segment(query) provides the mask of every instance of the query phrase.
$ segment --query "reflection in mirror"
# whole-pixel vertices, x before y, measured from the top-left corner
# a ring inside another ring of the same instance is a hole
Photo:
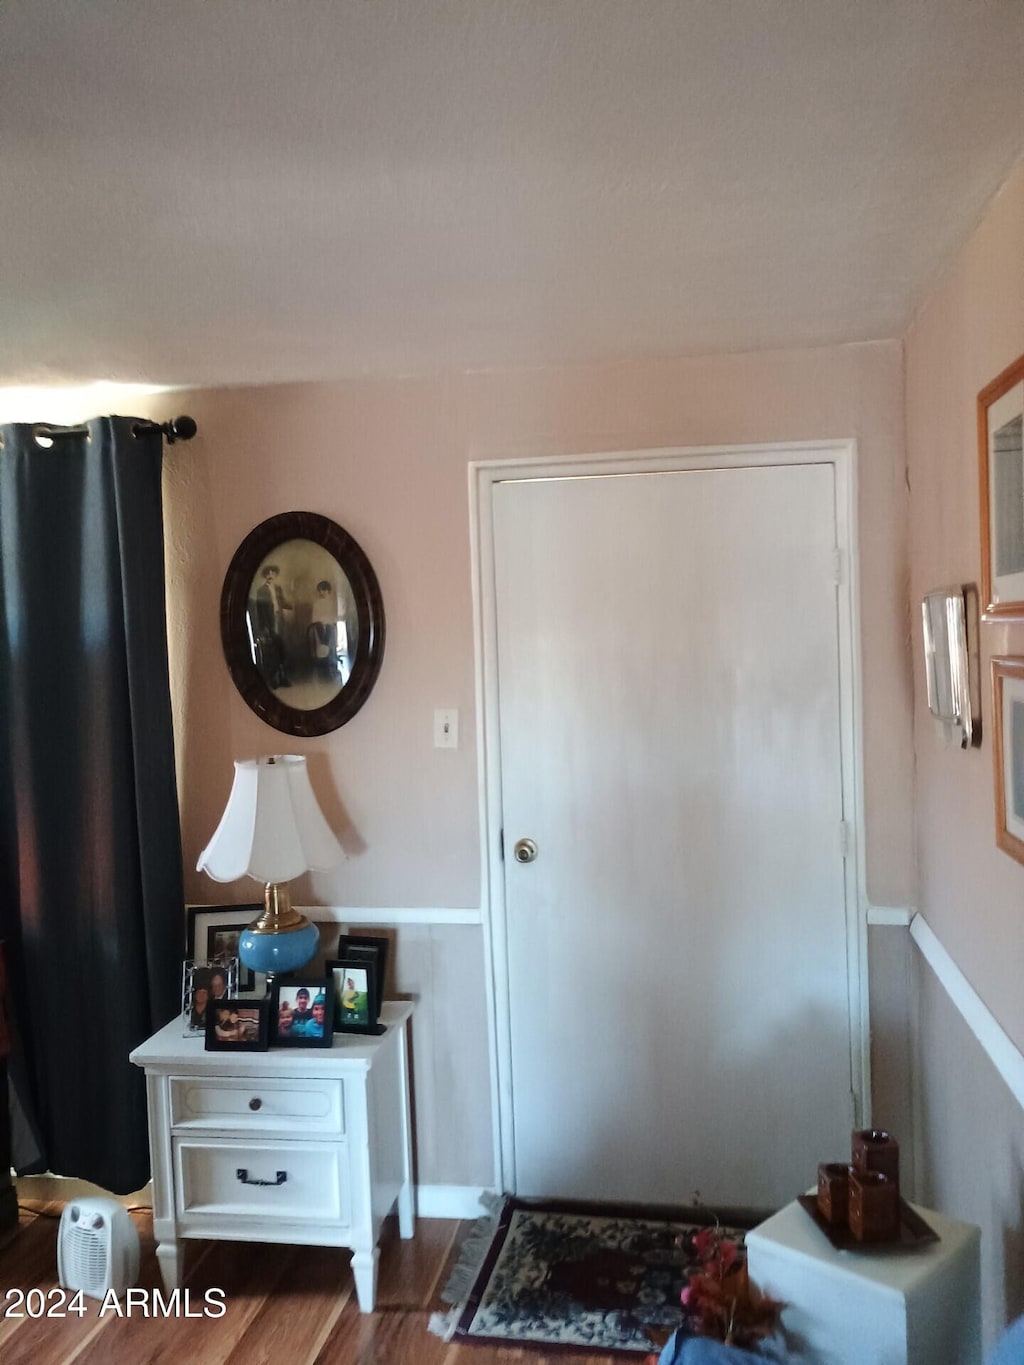
[[[248,594],[247,627],[250,654],[266,685],[290,707],[302,710],[315,710],[331,701],[349,681],[358,646],[359,623],[352,586],[337,560],[326,549],[310,540],[292,539],[275,546],[251,581]]]
[[[238,691],[252,710],[274,728],[291,735],[310,736],[326,734],[347,723],[362,708],[373,689],[382,664],[386,626],[380,588],[369,560],[351,534],[321,514],[298,511],[278,514],[257,525],[239,545],[228,568],[221,596],[221,639],[228,668]]]

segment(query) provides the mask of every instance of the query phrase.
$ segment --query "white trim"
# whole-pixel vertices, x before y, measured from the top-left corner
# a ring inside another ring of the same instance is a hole
[[[911,920],[910,933],[928,964],[1019,1104],[1024,1108],[1024,1057],[986,1006],[919,912]]]
[[[481,924],[483,920],[482,910],[476,909],[462,909],[421,907],[407,908],[381,907],[300,906],[294,907],[314,922],[327,923],[371,925],[460,925]]]
[[[499,1043],[499,1008],[503,1009],[507,1028],[508,1014],[507,989],[495,970],[499,954],[495,945],[492,890],[501,870],[500,830],[496,838],[491,829],[491,812],[500,809],[499,763],[495,721],[497,708],[493,598],[493,562],[490,510],[482,514],[484,492],[476,464],[468,465],[468,483],[473,617],[478,811],[483,927],[491,1107],[492,1154],[495,1186],[506,1190],[505,1173],[515,1169],[506,1151],[506,1138],[511,1130],[511,1096],[504,1070],[502,1049]]]
[[[492,1109],[497,1187],[515,1190],[510,1028],[504,880],[500,843],[501,783],[498,722],[497,645],[493,548],[493,489],[497,483],[515,480],[583,478],[688,469],[831,463],[836,471],[835,523],[840,565],[846,570],[837,586],[843,810],[856,843],[855,855],[845,861],[850,1077],[857,1126],[869,1125],[871,1092],[863,758],[857,473],[857,445],[853,439],[729,446],[711,446],[471,461],[468,469],[475,650],[483,924],[488,968],[488,1015],[491,1034]]]
[[[445,1185],[417,1185],[416,1193],[417,1217],[443,1219],[477,1219],[486,1211],[482,1200],[493,1192],[485,1187]]]
[[[908,927],[911,923],[915,912],[910,908],[892,907],[879,907],[868,905],[866,914],[868,926]]]
[[[836,508],[838,637],[843,803],[843,819],[851,829],[855,847],[845,864],[851,1068],[850,1081],[855,1126],[871,1125],[871,1093],[870,1008],[866,906],[866,853],[862,729],[863,709],[861,659],[857,447],[855,440],[827,443],[823,450],[831,451],[835,469]],[[821,446],[810,448],[821,456]]]

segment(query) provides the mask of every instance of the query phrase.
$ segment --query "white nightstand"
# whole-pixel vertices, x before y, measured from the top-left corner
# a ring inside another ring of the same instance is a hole
[[[745,1236],[750,1280],[764,1292],[786,1303],[782,1323],[817,1365],[979,1365],[982,1360],[980,1314],[980,1228],[923,1208],[917,1210],[941,1240],[909,1250],[836,1250],[800,1204],[793,1202]]]
[[[414,1007],[408,1002],[386,1002],[380,1016],[387,1029],[381,1036],[335,1034],[332,1048],[274,1049],[261,1053],[206,1052],[202,1038],[184,1038],[179,1017],[131,1053],[131,1061],[146,1071],[157,1255],[167,1291],[180,1284],[181,1238],[227,1239],[350,1248],[360,1309],[368,1313],[374,1306],[381,1222],[397,1203],[400,1236],[414,1235],[406,1025]]]

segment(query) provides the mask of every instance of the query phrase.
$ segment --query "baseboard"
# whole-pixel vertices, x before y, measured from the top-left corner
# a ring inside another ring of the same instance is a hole
[[[416,1209],[418,1217],[444,1219],[477,1219],[486,1211],[482,1201],[483,1197],[494,1192],[485,1187],[475,1187],[448,1185],[421,1185],[416,1186]]]

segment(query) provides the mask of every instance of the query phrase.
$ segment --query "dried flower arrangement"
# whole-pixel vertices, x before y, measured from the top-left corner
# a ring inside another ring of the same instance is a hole
[[[685,1249],[690,1264],[696,1261],[698,1268],[691,1271],[687,1284],[682,1291],[681,1302],[688,1316],[690,1330],[697,1335],[714,1338],[726,1344],[742,1347],[754,1347],[775,1333],[784,1304],[764,1296],[749,1280],[745,1256],[737,1242],[727,1237],[716,1223],[688,1236]]]

